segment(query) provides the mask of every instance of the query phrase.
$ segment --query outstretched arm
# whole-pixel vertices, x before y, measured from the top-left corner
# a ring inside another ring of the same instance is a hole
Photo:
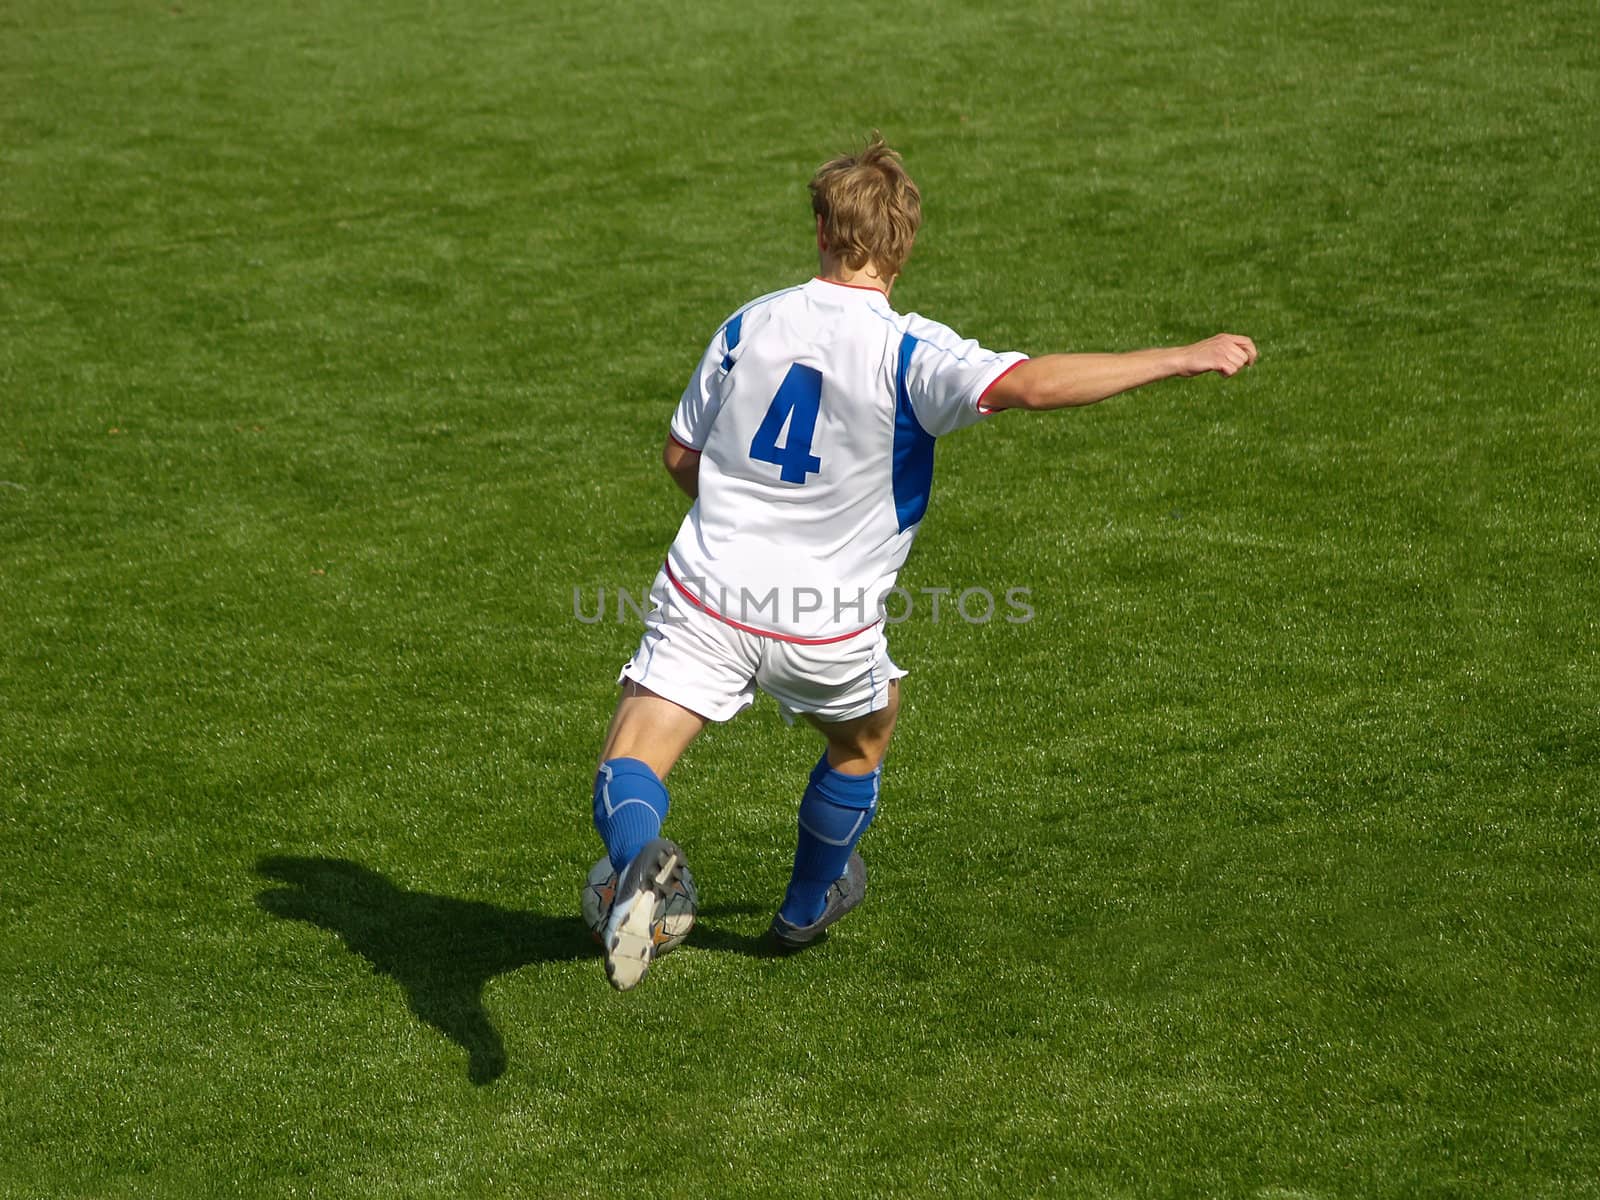
[[[1222,332],[1206,340],[1186,346],[1107,354],[1051,354],[1023,361],[996,380],[982,401],[988,409],[1016,408],[1046,410],[1091,404],[1128,390],[1173,377],[1189,377],[1213,371],[1227,378],[1257,360],[1257,350],[1250,338]]]

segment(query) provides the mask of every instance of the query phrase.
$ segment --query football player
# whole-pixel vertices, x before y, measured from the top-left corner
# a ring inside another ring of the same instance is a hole
[[[1154,381],[1213,372],[1229,377],[1257,360],[1251,339],[1225,332],[1188,346],[1107,354],[1027,355],[989,350],[934,320],[895,311],[890,297],[921,224],[920,194],[897,154],[875,133],[863,150],[824,162],[809,182],[820,268],[813,279],[749,301],[718,328],[677,405],[663,450],[664,466],[692,503],[655,581],[643,639],[619,677],[622,693],[605,741],[593,794],[593,820],[620,881],[602,937],[609,981],[625,990],[643,978],[655,954],[651,927],[683,871],[683,851],[660,833],[668,809],[667,774],[708,721],[728,721],[765,690],[789,722],[800,716],[818,729],[827,743],[801,796],[792,876],[770,928],[778,946],[803,948],[863,900],[868,874],[856,846],[876,812],[882,763],[895,725],[901,670],[889,655],[882,609],[929,503],[936,439],[1009,409],[1048,410],[1090,404]]]

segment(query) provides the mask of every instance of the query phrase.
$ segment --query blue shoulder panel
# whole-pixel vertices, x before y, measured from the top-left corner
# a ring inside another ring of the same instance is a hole
[[[914,335],[908,333],[902,336],[896,380],[896,416],[893,447],[892,481],[899,530],[903,531],[920,522],[927,508],[933,476],[934,437],[926,432],[917,419],[908,392],[906,378],[911,358],[919,342]]]
[[[724,371],[729,370],[733,364],[731,353],[738,345],[740,338],[743,312],[735,314],[726,325],[726,351],[721,366]]]

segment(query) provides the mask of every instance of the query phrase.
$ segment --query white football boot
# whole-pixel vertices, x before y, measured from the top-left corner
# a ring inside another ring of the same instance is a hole
[[[607,976],[612,985],[619,990],[627,990],[637,985],[648,971],[656,951],[653,928],[669,896],[680,886],[685,866],[684,854],[676,843],[664,837],[658,837],[646,845],[630,862],[618,879],[615,898],[602,935]]]

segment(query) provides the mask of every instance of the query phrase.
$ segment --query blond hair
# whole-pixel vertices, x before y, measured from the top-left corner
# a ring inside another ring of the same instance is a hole
[[[875,130],[860,153],[838,156],[819,167],[809,183],[813,211],[821,220],[821,231],[829,255],[840,260],[850,270],[861,270],[870,261],[886,279],[898,275],[909,255],[921,222],[921,194],[903,167],[900,155],[886,144]]]

